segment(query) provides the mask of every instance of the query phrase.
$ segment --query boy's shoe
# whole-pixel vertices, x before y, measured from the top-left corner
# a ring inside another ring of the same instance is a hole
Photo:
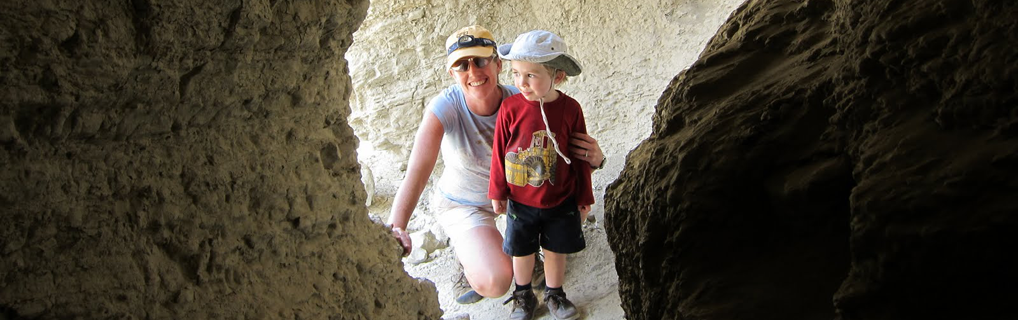
[[[537,299],[532,290],[519,290],[513,292],[512,296],[502,304],[506,304],[512,301],[513,303],[513,307],[510,314],[510,320],[530,320],[534,318],[534,316],[537,304]]]
[[[544,296],[544,301],[549,310],[550,314],[555,318],[561,320],[569,320],[576,319],[579,315],[579,314],[574,304],[567,299],[563,290],[546,290]]]

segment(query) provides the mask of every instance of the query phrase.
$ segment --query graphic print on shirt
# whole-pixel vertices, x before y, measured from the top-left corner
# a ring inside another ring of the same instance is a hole
[[[548,137],[545,130],[534,132],[529,149],[523,150],[517,146],[516,152],[507,152],[505,156],[505,172],[507,183],[515,186],[523,187],[527,184],[536,187],[540,187],[546,180],[554,186],[555,180],[555,175],[557,164],[557,155],[551,147],[551,140],[554,136]]]

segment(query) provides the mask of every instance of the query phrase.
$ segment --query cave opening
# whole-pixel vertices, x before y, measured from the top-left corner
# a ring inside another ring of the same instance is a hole
[[[403,261],[384,229],[369,219],[383,219],[403,168],[411,137],[427,99],[450,82],[439,68],[446,33],[477,22],[497,31],[500,42],[528,29],[550,29],[565,36],[591,71],[563,88],[588,107],[591,130],[609,155],[609,166],[596,174],[599,205],[585,231],[596,244],[570,259],[570,296],[597,319],[830,319],[885,319],[918,318],[1012,319],[1016,262],[1015,180],[1016,157],[1013,62],[1013,3],[963,1],[753,1],[735,11],[704,1],[554,4],[547,1],[444,3],[377,2],[357,37],[352,34],[367,13],[367,1],[204,1],[50,2],[15,0],[0,5],[3,104],[0,108],[0,191],[0,318],[278,318],[463,319],[449,313],[468,312],[470,318],[503,318],[506,308],[494,298],[467,307],[452,304],[457,263],[441,240],[425,201],[419,201],[413,232],[433,246]],[[688,72],[680,73],[724,19],[723,29]],[[366,207],[359,166],[375,191]],[[357,159],[355,130],[365,151]]]
[[[517,34],[534,29],[554,31],[569,43],[570,52],[585,67],[582,75],[572,78],[559,89],[577,99],[583,107],[588,132],[597,140],[607,158],[606,167],[593,173],[593,187],[596,200],[585,230],[593,245],[569,260],[577,277],[568,284],[584,292],[579,296],[589,305],[607,305],[610,311],[604,313],[605,319],[622,317],[618,307],[617,278],[611,263],[614,258],[604,239],[604,190],[623,170],[626,154],[649,135],[656,102],[669,81],[694,61],[721,24],[742,1],[671,1],[663,6],[657,1],[618,3],[573,4],[477,2],[454,7],[437,4],[407,6],[397,1],[373,1],[364,21],[354,35],[354,42],[347,54],[353,86],[349,123],[360,140],[357,151],[365,187],[369,216],[382,223],[388,218],[393,199],[407,169],[407,161],[417,129],[429,100],[455,81],[441,68],[446,53],[443,47],[448,34],[464,26],[478,24],[492,30],[498,44],[511,42]],[[407,230],[425,246],[404,260],[406,269],[412,276],[431,279],[439,289],[441,303],[447,312],[484,309],[501,310],[492,303],[464,307],[453,302],[459,267],[448,245],[448,237],[438,225],[429,207],[431,186],[429,182],[412,216]],[[498,81],[504,85],[512,85],[505,63]],[[443,168],[440,156],[431,180],[437,180]],[[581,274],[594,275],[591,279],[581,281]]]

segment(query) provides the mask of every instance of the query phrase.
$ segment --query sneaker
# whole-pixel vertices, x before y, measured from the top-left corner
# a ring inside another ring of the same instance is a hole
[[[459,304],[469,304],[476,303],[484,298],[474,290],[469,290],[458,297],[455,301]]]
[[[502,304],[506,304],[512,301],[513,305],[510,315],[510,320],[530,320],[534,318],[534,316],[537,304],[537,299],[532,290],[519,290],[514,292],[510,298]]]
[[[574,304],[567,299],[563,290],[549,290],[545,292],[544,301],[549,310],[550,314],[556,319],[561,320],[570,320],[578,318],[579,314]]]
[[[460,304],[469,304],[476,303],[484,298],[474,290],[472,288],[469,284],[465,276],[465,273],[461,272],[459,277],[457,281],[455,282],[454,287],[458,291],[466,290],[460,296],[456,298],[456,302]]]

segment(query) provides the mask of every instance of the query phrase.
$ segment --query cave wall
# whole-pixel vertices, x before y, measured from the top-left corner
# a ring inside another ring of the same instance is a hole
[[[581,103],[589,130],[609,157],[607,167],[592,174],[596,200],[592,215],[601,218],[603,210],[603,190],[621,171],[625,154],[649,135],[655,103],[672,77],[692,63],[721,24],[743,0],[644,0],[622,1],[467,1],[379,0],[372,2],[370,10],[347,55],[354,84],[351,108],[350,124],[361,139],[361,159],[374,175],[374,199],[370,209],[372,213],[388,214],[390,200],[403,176],[415,134],[429,100],[454,82],[442,67],[446,57],[444,43],[449,34],[464,26],[480,24],[490,29],[499,44],[512,42],[518,34],[535,29],[551,30],[561,36],[584,68],[582,75],[572,77],[559,88]],[[410,228],[426,228],[424,214],[415,214]],[[499,83],[513,84],[506,64]]]
[[[441,316],[433,284],[408,278],[399,260],[399,248],[382,227],[369,222],[355,154],[357,140],[347,122],[351,84],[344,54],[352,42],[352,34],[366,14],[368,1],[35,1],[13,0],[0,2],[0,163],[0,318],[259,318],[436,319]]]
[[[1018,82],[1016,75],[1016,17],[1018,6],[1010,2],[952,0],[930,1],[816,1],[752,0],[741,6],[721,28],[693,66],[677,75],[658,101],[651,136],[630,153],[620,177],[606,193],[606,227],[616,260],[623,306],[629,319],[1015,319],[1018,271],[1018,202],[1013,199],[1018,190]]]

